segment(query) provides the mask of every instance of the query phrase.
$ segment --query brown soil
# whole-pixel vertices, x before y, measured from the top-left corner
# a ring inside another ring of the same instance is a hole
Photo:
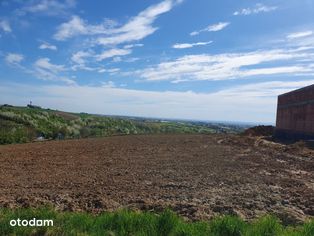
[[[61,210],[85,211],[98,212],[106,210],[114,210],[124,207],[135,209],[159,211],[169,206],[178,213],[191,219],[206,219],[218,214],[236,214],[248,220],[267,213],[277,214],[285,223],[293,223],[304,220],[314,215],[314,152],[298,145],[287,146],[270,142],[259,138],[228,135],[141,135],[137,136],[129,136],[74,140],[0,146],[0,207],[33,207],[48,203]]]
[[[275,128],[276,127],[268,125],[270,126],[259,125],[261,126],[257,126],[249,128],[244,131],[244,135],[251,136],[272,136],[274,134]]]

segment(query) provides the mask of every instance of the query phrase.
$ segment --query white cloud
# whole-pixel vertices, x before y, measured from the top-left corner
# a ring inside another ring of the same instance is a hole
[[[35,62],[32,68],[29,68],[22,65],[21,64],[25,57],[21,54],[12,53],[8,53],[5,58],[5,62],[9,65],[19,68],[20,70],[24,72],[32,75],[38,78],[45,80],[61,80],[65,81],[69,83],[66,78],[57,78],[57,73],[64,70],[64,66],[56,66],[50,63],[48,58],[41,58]]]
[[[39,49],[46,49],[53,50],[57,50],[57,47],[54,45],[50,44],[46,42],[43,42],[39,47]]]
[[[72,19],[68,22],[64,23],[59,26],[57,31],[54,35],[54,38],[57,40],[65,40],[72,37],[83,34],[87,34],[88,32],[88,30],[86,26],[85,27],[85,23],[80,17],[76,16],[72,16]]]
[[[141,59],[137,57],[130,57],[132,58],[128,58],[124,59],[124,63],[125,62],[131,63],[139,60]]]
[[[111,60],[114,62],[121,62],[122,60],[122,58],[118,56],[116,57],[115,57]]]
[[[11,65],[19,65],[19,64],[23,59],[24,61],[24,56],[21,54],[12,53],[8,53],[5,58],[6,63],[10,64]]]
[[[58,15],[67,13],[68,9],[73,8],[77,5],[75,0],[67,0],[63,1],[57,0],[36,0],[34,1],[29,1],[31,2],[18,11],[18,14],[23,15],[27,13],[40,13],[53,16],[54,15]]]
[[[131,18],[128,22],[121,26],[118,26],[117,23],[111,20],[106,20],[102,23],[97,25],[93,25],[89,24],[78,16],[72,16],[71,20],[62,24],[57,28],[57,32],[53,35],[56,40],[64,40],[80,35],[100,35],[95,41],[96,44],[107,45],[115,45],[137,41],[144,38],[153,33],[158,29],[152,25],[158,16],[169,11],[177,4],[181,2],[181,0],[165,0],[160,3],[149,7],[140,13],[136,16]],[[131,45],[126,45],[128,50],[128,48],[141,45],[140,43]]]
[[[127,55],[131,53],[133,51],[130,49],[125,49],[113,48],[108,50],[101,52],[103,53],[97,54],[92,50],[86,51],[79,51],[75,53],[73,53],[71,57],[71,61],[74,65],[70,68],[75,71],[79,69],[82,70],[93,71],[97,71],[100,73],[106,72],[110,72],[110,70],[105,69],[98,65],[93,67],[87,66],[89,64],[99,62],[106,59],[111,58],[113,58],[113,61],[116,62],[122,61],[121,56]]]
[[[8,33],[12,32],[12,30],[8,21],[4,20],[0,20],[0,30],[4,31],[4,32]]]
[[[76,36],[83,35],[89,35],[106,34],[110,33],[111,30],[117,23],[111,20],[107,19],[104,20],[101,24],[95,25],[91,25],[89,24],[78,16],[74,15],[73,14],[70,21],[63,23],[59,26],[57,27],[57,31],[53,36],[56,40],[63,41]]]
[[[301,31],[303,32],[298,32],[287,35],[287,38],[290,39],[294,39],[306,37],[313,35],[313,31]]]
[[[253,8],[245,8],[235,12],[232,14],[236,16],[239,15],[246,15],[257,14],[263,12],[268,12],[276,10],[279,7],[275,6],[268,6],[258,3],[260,4],[255,4],[257,5]]]
[[[118,68],[112,68],[107,70],[109,73],[115,73],[121,70]]]
[[[125,62],[130,63],[140,60],[140,58],[136,57],[131,57],[122,59],[121,57],[117,56],[118,57],[114,57],[112,60],[112,62],[116,62],[114,63],[121,62]]]
[[[173,82],[178,82],[190,80],[222,80],[240,78],[263,75],[290,75],[305,74],[310,75],[314,73],[314,68],[310,66],[308,61],[302,65],[302,59],[312,60],[314,63],[314,52],[305,48],[302,51],[299,47],[298,49],[282,49],[263,51],[256,51],[243,53],[215,54],[217,55],[205,54],[187,55],[170,61],[162,62],[154,66],[133,72],[138,76],[147,80],[169,80]],[[268,62],[278,63],[279,62],[285,62],[286,66],[267,66]]]
[[[195,46],[202,46],[207,45],[213,42],[211,41],[207,41],[209,42],[202,42],[192,43],[188,43],[174,44],[172,47],[172,48],[179,49],[191,48]]]
[[[91,50],[87,51],[79,51],[75,53],[73,53],[71,57],[71,61],[74,65],[70,68],[75,71],[78,70],[92,71],[96,71],[100,73],[107,71],[98,65],[96,66],[88,66],[89,64],[94,63],[99,55],[96,55],[94,51]]]
[[[98,73],[103,73],[107,71],[105,68],[100,68],[98,71]]]
[[[188,91],[184,92],[166,91],[145,91],[111,87],[112,83],[107,82],[104,87],[76,86],[29,86],[18,84],[8,85],[0,84],[0,100],[4,103],[23,105],[28,101],[30,96],[35,96],[35,100],[41,101],[42,106],[61,110],[77,112],[85,112],[101,114],[132,115],[136,116],[209,120],[247,121],[256,122],[275,122],[277,95],[308,85],[313,84],[314,80],[302,80],[297,82],[285,81],[275,81],[231,87],[216,92],[208,93],[199,93]]]
[[[116,87],[115,83],[113,81],[109,81],[107,82],[103,82],[101,83],[103,88],[112,88]]]
[[[69,21],[65,22],[58,26],[53,38],[57,40],[62,41],[78,36],[86,36],[87,38],[84,42],[83,50],[72,55],[71,61],[77,64],[72,66],[72,70],[82,69],[92,71],[100,70],[102,68],[96,67],[89,67],[85,65],[85,59],[89,57],[89,63],[99,62],[109,58],[113,58],[113,62],[118,62],[122,61],[121,57],[132,53],[133,48],[138,47],[142,47],[143,43],[138,43],[137,41],[144,38],[153,33],[158,29],[152,25],[158,16],[171,10],[176,5],[182,2],[182,0],[165,0],[157,4],[153,5],[142,11],[136,16],[131,18],[124,24],[120,25],[116,22],[108,19],[105,19],[101,24],[90,24],[85,20],[74,14]],[[134,58],[125,59],[124,62],[132,62],[138,59]],[[104,46],[105,50],[99,52],[99,45]],[[120,44],[122,44],[119,49],[116,46]],[[87,47],[90,52],[86,54]]]
[[[231,23],[229,22],[219,22],[219,23],[207,26],[207,27],[198,31],[191,32],[190,35],[193,36],[200,34],[202,32],[214,32],[219,31],[223,29],[229,25]]]
[[[113,74],[121,70],[118,68],[112,68],[108,69],[102,68],[97,71],[100,73],[102,73],[107,72]]]
[[[41,58],[39,59],[34,63],[35,67],[42,69],[44,69],[54,73],[57,73],[65,70],[65,67],[62,65],[57,65],[50,63],[50,59],[48,58]]]
[[[225,97],[234,97],[238,96],[239,97],[243,96],[247,98],[253,97],[257,98],[270,97],[276,97],[281,94],[297,89],[303,87],[313,84],[314,84],[314,80],[302,80],[298,81],[274,81],[258,83],[242,85],[216,92],[215,94],[217,95],[221,95]]]
[[[128,49],[124,49],[112,48],[114,49],[110,49],[102,52],[101,54],[97,55],[96,54],[96,59],[97,61],[101,61],[105,59],[118,56],[122,56],[126,55],[131,54],[132,50]]]
[[[118,49],[114,48],[112,49],[106,50],[99,54],[95,54],[95,52],[90,50],[88,51],[79,51],[77,52],[72,54],[71,58],[71,62],[75,64],[70,68],[75,71],[79,69],[81,70],[92,71],[98,71],[99,73],[108,72],[113,72],[111,71],[103,68],[98,65],[93,67],[87,66],[89,64],[101,61],[105,59],[111,58],[113,57],[116,61],[118,57],[120,61],[121,60],[120,56],[123,56],[131,53],[131,49]]]
[[[102,45],[114,45],[136,41],[140,40],[154,33],[158,28],[152,25],[158,16],[169,11],[176,5],[183,1],[173,0],[165,0],[160,3],[149,7],[140,13],[136,16],[132,18],[125,24],[120,27],[116,28],[111,31],[109,36],[103,36],[98,38],[97,42]]]
[[[49,58],[40,58],[35,62],[33,66],[34,70],[30,71],[30,72],[38,78],[44,80],[60,81],[64,82],[68,84],[74,84],[76,83],[72,80],[64,76],[60,75],[60,73],[65,71],[67,70],[64,65],[59,65],[51,63]]]
[[[84,59],[87,57],[91,57],[93,54],[91,52],[87,51],[79,51],[71,55],[71,61],[75,62],[74,63],[82,65],[85,64],[86,60]]]
[[[141,47],[145,45],[143,44],[137,43],[139,44],[129,44],[124,46],[125,49],[128,49],[136,47]]]
[[[216,32],[214,31],[219,31],[223,29],[229,25],[231,23],[227,22],[220,22],[220,23],[208,26],[205,30],[206,31],[212,31]]]

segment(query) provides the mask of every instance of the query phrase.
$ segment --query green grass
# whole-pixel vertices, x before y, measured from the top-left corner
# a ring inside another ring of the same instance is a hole
[[[0,235],[62,235],[66,236],[77,235],[135,235],[142,236],[147,235],[151,236],[158,235],[164,236],[168,235],[177,236],[199,235],[218,236],[297,236],[301,235],[308,236],[314,236],[314,220],[310,221],[298,226],[282,226],[279,220],[272,216],[266,216],[249,223],[245,222],[239,218],[232,216],[224,216],[215,218],[207,222],[203,221],[192,222],[188,222],[171,211],[167,210],[159,214],[148,212],[137,212],[126,210],[122,210],[112,213],[107,212],[96,216],[86,213],[62,212],[57,212],[48,208],[40,208],[36,209],[18,209],[14,210],[6,209],[0,209]],[[9,225],[10,219],[31,219],[35,217],[38,219],[54,219],[54,227],[13,227]]]

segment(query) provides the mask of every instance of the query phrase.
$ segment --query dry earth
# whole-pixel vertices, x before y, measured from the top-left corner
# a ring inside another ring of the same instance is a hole
[[[277,214],[285,223],[295,223],[314,216],[314,152],[299,145],[286,146],[266,141],[260,138],[228,135],[139,135],[137,136],[128,136],[48,142],[0,146],[0,207],[22,207],[37,206],[48,203],[61,210],[85,211],[98,212],[106,210],[114,210],[124,207],[135,209],[159,211],[169,206],[178,213],[191,219],[206,219],[218,214],[236,214],[248,220],[267,213]]]

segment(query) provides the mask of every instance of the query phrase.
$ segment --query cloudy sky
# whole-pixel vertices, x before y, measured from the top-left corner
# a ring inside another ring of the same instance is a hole
[[[0,103],[24,105],[31,101],[40,106],[69,111],[119,115],[229,121],[245,121],[263,123],[271,123],[275,121],[277,95],[298,88],[314,83],[314,0],[275,0],[271,1],[237,0],[210,1],[206,0],[138,0],[134,1],[112,0],[93,0],[89,1],[63,0],[0,0]]]

